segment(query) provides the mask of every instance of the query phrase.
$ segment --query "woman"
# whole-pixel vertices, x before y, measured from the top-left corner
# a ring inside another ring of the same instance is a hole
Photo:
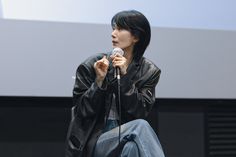
[[[162,149],[156,134],[145,120],[142,120],[147,116],[155,102],[155,88],[161,73],[160,69],[150,61],[143,57],[143,55],[150,41],[151,33],[149,22],[143,14],[135,10],[123,11],[118,13],[112,18],[111,23],[113,29],[112,34],[112,44],[113,48],[119,47],[124,51],[124,55],[118,53],[114,54],[98,54],[89,58],[78,67],[76,74],[76,79],[73,92],[74,117],[69,128],[67,140],[66,157],[108,157],[128,156],[133,157],[137,156],[144,157],[164,157]],[[121,77],[120,80],[120,86],[117,86],[117,79],[115,73],[115,69],[119,69]],[[120,87],[120,91],[118,94],[118,87]]]

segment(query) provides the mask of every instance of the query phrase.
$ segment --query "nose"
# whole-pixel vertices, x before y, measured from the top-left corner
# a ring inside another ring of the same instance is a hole
[[[112,39],[113,38],[116,38],[116,34],[117,30],[115,29],[114,29],[111,34]]]

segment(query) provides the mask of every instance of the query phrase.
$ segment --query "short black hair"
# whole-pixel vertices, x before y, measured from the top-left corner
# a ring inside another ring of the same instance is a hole
[[[117,28],[125,29],[131,32],[132,35],[139,39],[137,43],[134,46],[134,59],[139,60],[143,55],[146,49],[150,42],[151,36],[151,30],[149,22],[145,16],[140,12],[136,10],[125,10],[127,11],[122,11],[115,14],[112,19],[111,22],[111,24],[112,28],[119,27]]]

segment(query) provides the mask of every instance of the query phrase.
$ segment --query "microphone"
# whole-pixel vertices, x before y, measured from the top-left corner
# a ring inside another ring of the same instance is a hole
[[[119,142],[119,146],[120,146],[121,140],[121,99],[120,92],[121,94],[120,87],[120,71],[119,67],[116,67],[115,70],[115,75],[117,79],[117,96],[118,96],[117,98],[118,102],[117,100],[119,111],[119,140],[118,138]],[[113,49],[112,54],[113,55],[119,54],[123,56],[124,54],[124,52],[121,48],[117,47]]]
[[[117,47],[113,49],[112,54],[113,55],[119,54],[123,56],[124,54],[124,52],[121,48]],[[115,70],[115,74],[117,79],[119,80],[120,78],[120,71],[119,67],[116,67]]]

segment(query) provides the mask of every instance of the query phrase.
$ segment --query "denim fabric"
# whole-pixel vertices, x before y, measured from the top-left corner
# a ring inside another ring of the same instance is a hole
[[[147,121],[140,119],[136,120],[134,120],[122,125],[121,128],[121,141],[126,141],[123,148],[122,149],[121,154],[117,154],[117,157],[164,157],[164,154],[160,143],[158,138],[156,134]],[[113,129],[102,134],[99,138],[96,144],[96,146],[94,152],[94,157],[106,157],[110,156],[111,152],[117,148],[119,144],[119,127],[117,127]]]
[[[130,156],[135,157],[140,157],[139,150],[138,151],[138,146],[135,142],[131,141],[127,142],[124,146],[120,156],[123,157],[132,157]]]

